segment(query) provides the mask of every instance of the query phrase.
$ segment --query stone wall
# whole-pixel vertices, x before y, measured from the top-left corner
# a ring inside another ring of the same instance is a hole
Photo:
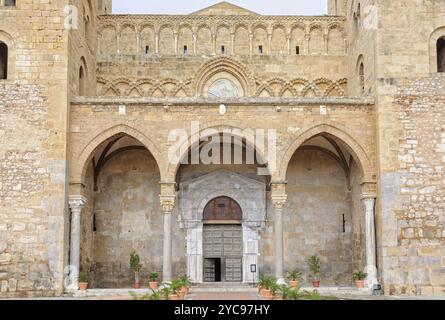
[[[385,282],[389,284],[387,289],[390,293],[429,294],[443,294],[445,289],[445,211],[445,182],[443,176],[444,161],[445,121],[442,115],[444,111],[445,101],[445,94],[438,94],[445,86],[445,76],[437,75],[433,77],[421,78],[400,84],[401,88],[393,103],[400,108],[399,119],[403,129],[399,146],[399,157],[400,165],[397,171],[399,187],[397,205],[394,209],[394,217],[396,221],[397,243],[389,244],[385,249],[386,254],[384,258],[385,268]]]
[[[254,55],[295,55],[297,45],[302,55],[312,54],[319,55],[345,55],[345,50],[344,32],[343,28],[344,18],[340,17],[265,16],[253,15],[219,15],[213,16],[199,15],[177,16],[158,16],[142,15],[136,16],[120,15],[110,16],[101,16],[99,52],[100,56],[112,58],[118,55],[151,55],[155,54],[166,55],[213,55],[217,54]]]
[[[160,188],[159,184],[160,176],[156,163],[148,151],[134,150],[118,154],[109,160],[101,171],[98,183],[98,190],[94,197],[94,213],[96,217],[96,230],[94,234],[94,243],[92,271],[94,278],[93,286],[100,288],[128,286],[134,282],[134,276],[129,266],[130,253],[134,250],[140,255],[142,267],[141,279],[142,284],[148,284],[149,273],[153,271],[162,271],[162,257],[163,221],[159,203]],[[184,256],[184,252],[175,256]],[[183,241],[173,247],[177,248]]]
[[[442,193],[443,175],[440,171],[442,164],[441,144],[443,95],[444,81],[431,66],[435,52],[431,48],[431,39],[441,36],[444,25],[445,9],[441,1],[424,1],[406,0],[403,5],[403,15],[400,5],[394,2],[377,1],[378,11],[377,64],[376,68],[377,106],[376,112],[378,127],[379,171],[378,226],[379,264],[386,293],[429,294],[443,294],[444,287],[443,242],[443,214]]]
[[[218,58],[234,59],[234,63],[240,63],[243,69],[253,77],[256,87],[247,96],[345,96],[347,82],[345,78],[348,73],[345,45],[344,17],[280,17],[251,15],[241,16],[218,16],[190,15],[188,16],[103,16],[100,21],[98,67],[98,94],[104,96],[134,96],[179,97],[207,94],[196,90],[194,86],[195,78],[207,63]],[[258,53],[261,45],[262,53]]]
[[[307,261],[311,255],[318,255],[322,263],[322,278],[324,285],[351,285],[353,251],[352,240],[352,216],[362,216],[362,210],[351,212],[351,201],[346,174],[340,164],[324,152],[313,150],[300,150],[294,155],[289,166],[287,174],[287,186],[288,202],[284,211],[283,222],[284,226],[285,270],[299,269],[304,272],[306,284],[310,283]],[[345,222],[343,231],[343,217]],[[365,248],[356,248],[363,251]]]
[[[8,80],[0,80],[0,254],[0,277],[1,289],[0,296],[51,295],[63,292],[64,249],[67,214],[65,199],[66,191],[67,154],[66,142],[68,111],[67,82],[68,54],[68,33],[64,28],[64,6],[69,2],[64,0],[48,1],[17,1],[16,7],[0,7],[0,40],[8,45],[9,53]]]

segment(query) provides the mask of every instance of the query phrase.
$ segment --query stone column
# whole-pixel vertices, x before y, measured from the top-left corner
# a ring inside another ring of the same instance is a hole
[[[328,55],[329,51],[328,53],[329,50],[328,49],[328,34],[323,34],[324,42],[325,51],[325,55]]]
[[[249,51],[251,56],[253,53],[253,34],[251,33],[249,33]]]
[[[368,288],[372,288],[374,284],[378,284],[377,276],[376,259],[376,251],[375,228],[375,196],[369,195],[362,195],[362,201],[364,205],[365,209],[365,228],[366,250],[366,269],[365,271],[368,275],[366,281],[366,285]]]
[[[272,54],[272,35],[271,33],[267,35],[268,39],[268,49],[267,54],[270,54],[268,55]]]
[[[163,281],[167,282],[171,281],[173,277],[172,274],[172,212],[174,208],[175,204],[176,195],[175,194],[175,183],[161,183],[161,188],[160,201],[162,212],[164,216],[164,225],[163,248]]]
[[[283,229],[282,214],[284,206],[287,200],[287,195],[285,192],[286,183],[272,183],[271,185],[272,193],[271,197],[272,201],[275,211],[274,227],[275,239],[275,275],[277,279],[277,284],[285,284],[284,275],[284,248]]]
[[[175,32],[174,35],[174,47],[175,55],[178,55],[179,54],[178,43],[178,33]]]
[[[160,36],[159,33],[156,33],[155,38],[155,53],[158,54],[159,54],[159,40]]]
[[[141,51],[141,36],[139,32],[137,32],[136,35],[136,54],[139,55],[140,55]]]
[[[216,55],[216,34],[212,32],[212,55]]]
[[[287,54],[290,55],[291,55],[291,38],[289,34],[287,37],[287,50],[288,50]]]
[[[117,33],[116,38],[116,52],[118,56],[120,53],[120,33]]]
[[[230,54],[233,55],[235,54],[235,33],[231,33],[231,45]]]
[[[97,36],[97,51],[99,55],[102,54],[102,40],[101,42],[102,37],[99,33]]]
[[[310,53],[310,35],[308,34],[305,35],[306,45],[306,55],[309,55]]]
[[[79,290],[78,282],[80,267],[80,232],[81,224],[80,219],[81,211],[83,207],[87,201],[85,197],[79,195],[75,196],[69,196],[69,204],[71,211],[71,232],[70,255],[70,271],[69,275],[70,279],[70,283],[67,289],[74,290]]]
[[[197,34],[195,33],[193,33],[193,52],[195,56],[197,53]]]

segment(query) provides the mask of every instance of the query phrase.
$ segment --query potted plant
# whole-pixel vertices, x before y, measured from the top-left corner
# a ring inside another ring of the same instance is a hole
[[[312,278],[312,283],[313,287],[317,288],[320,287],[320,282],[321,266],[321,262],[319,258],[319,257],[314,255],[313,257],[312,255],[308,261],[309,268]]]
[[[267,280],[267,278],[263,275],[265,274],[260,274],[259,276],[259,280],[258,285],[259,293],[262,297],[263,294],[263,290],[266,288],[267,282],[266,284]]]
[[[288,272],[288,277],[291,289],[292,288],[297,288],[298,286],[298,282],[301,278],[302,277],[302,273],[298,270],[293,270]]]
[[[264,281],[264,285],[262,289],[262,297],[267,300],[272,300],[273,296],[273,291],[277,292],[276,291],[276,288],[273,286],[276,285],[276,279],[273,277],[266,277]]]
[[[367,274],[361,271],[358,271],[354,273],[353,277],[354,281],[355,279],[356,287],[360,289],[363,288],[364,288],[364,283],[367,276]]]
[[[180,279],[173,279],[169,285],[168,283],[169,291],[169,300],[181,300],[181,298],[180,291],[182,287],[182,283]]]
[[[138,289],[140,288],[139,275],[141,268],[142,270],[142,266],[140,263],[140,258],[138,254],[134,251],[133,251],[130,256],[130,267],[133,271],[135,276],[135,281],[133,285],[133,288]]]
[[[157,272],[152,272],[150,275],[149,288],[153,290],[156,290],[158,287],[158,283],[159,273]]]
[[[277,294],[280,293],[281,286],[276,283],[276,281],[274,281],[270,283],[269,288],[271,296],[271,300],[282,300],[282,298]]]
[[[165,300],[168,300],[169,298],[170,292],[171,292],[170,288],[168,284],[164,284],[161,286],[160,293],[161,297]]]
[[[79,288],[82,292],[83,291],[87,290],[88,286],[89,276],[87,272],[80,272],[79,277]]]
[[[190,284],[191,284],[188,276],[187,275],[183,275],[179,277],[179,281],[180,281],[182,285],[180,290],[180,294],[183,296],[187,295],[189,292],[189,288]]]

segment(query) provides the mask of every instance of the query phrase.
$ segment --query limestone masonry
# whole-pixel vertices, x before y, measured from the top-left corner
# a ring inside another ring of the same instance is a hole
[[[366,269],[368,291],[381,285],[385,294],[445,295],[445,4],[443,0],[328,0],[328,16],[264,16],[224,1],[188,15],[111,15],[112,0],[0,0],[0,297],[55,296],[78,289],[79,272],[89,272],[91,288],[130,287],[134,277],[128,263],[131,251],[138,251],[143,265],[141,283],[147,286],[151,271],[160,271],[163,282],[185,273],[194,282],[257,282],[260,274],[275,276],[281,283],[289,270],[301,269],[304,283],[310,283],[307,259],[318,254],[322,263],[321,286],[353,287],[352,273]],[[196,160],[195,154],[229,162]]]

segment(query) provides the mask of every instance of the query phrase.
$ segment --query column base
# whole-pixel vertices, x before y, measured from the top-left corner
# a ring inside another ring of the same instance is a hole
[[[277,282],[275,282],[279,285],[286,285],[286,281],[285,281],[284,277],[278,277]]]
[[[73,291],[79,290],[79,286],[75,284],[71,284],[65,288],[68,290]]]

